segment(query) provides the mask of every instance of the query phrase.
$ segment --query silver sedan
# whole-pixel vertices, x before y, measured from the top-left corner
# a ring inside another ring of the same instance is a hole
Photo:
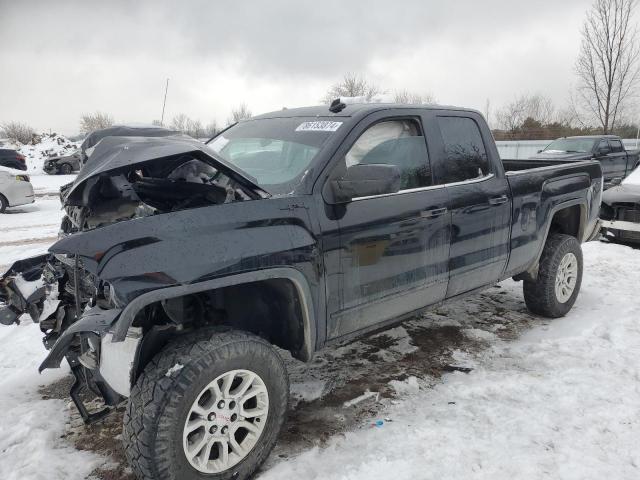
[[[20,205],[29,204],[35,202],[33,187],[27,175],[19,171],[11,169],[0,168],[0,213],[3,213],[7,207],[12,207]]]

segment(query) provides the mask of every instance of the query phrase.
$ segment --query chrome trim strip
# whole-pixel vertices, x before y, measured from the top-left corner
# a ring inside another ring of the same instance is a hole
[[[449,187],[477,183],[485,181],[493,178],[496,176],[492,173],[489,175],[475,179],[449,183],[409,189],[401,190],[397,192],[353,198],[352,201],[357,201],[398,195],[439,189]]]
[[[588,165],[593,164],[599,162],[597,160],[593,160],[587,159],[588,160],[572,161],[567,161],[563,162],[559,161],[556,164],[526,169],[516,170],[506,170],[506,176],[512,176],[529,173],[530,172],[536,172],[550,170],[555,169],[561,166],[564,167],[576,167]],[[520,159],[505,159],[505,161],[511,161],[518,162]],[[585,172],[567,172],[567,174],[572,173],[587,173]],[[527,161],[525,158],[521,161]]]
[[[457,186],[462,185],[478,183],[486,181],[491,179],[495,177],[495,173],[491,173],[487,175],[486,176],[464,181],[455,182],[444,184],[445,187]]]
[[[397,192],[383,194],[377,195],[373,195],[353,198],[352,201],[357,201],[392,196],[410,193],[414,193],[422,191],[435,190],[444,188],[446,186],[443,184],[439,185],[434,185],[425,187],[421,187],[410,189],[401,190]]]

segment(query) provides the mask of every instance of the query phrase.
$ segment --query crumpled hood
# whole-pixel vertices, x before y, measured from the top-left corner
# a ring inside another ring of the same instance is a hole
[[[557,153],[548,153],[543,151],[528,158],[533,159],[560,160],[564,161],[569,160],[577,160],[591,159],[593,156],[590,152],[572,153],[561,152]]]
[[[602,195],[602,203],[611,206],[616,203],[640,203],[640,185],[628,184],[623,184],[607,189]]]
[[[248,187],[258,192],[264,197],[270,195],[257,185],[254,179],[223,159],[215,152],[204,144],[188,137],[119,137],[109,136],[100,141],[70,187],[63,192],[63,200],[67,200],[74,191],[88,180],[106,173],[112,174],[118,170],[127,170],[134,166],[144,167],[156,162],[170,163],[172,158],[176,160],[188,153],[209,164]]]

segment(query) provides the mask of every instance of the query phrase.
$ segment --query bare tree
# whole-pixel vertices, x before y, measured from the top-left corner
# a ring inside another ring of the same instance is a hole
[[[495,115],[499,128],[509,131],[515,131],[522,126],[527,119],[533,120],[542,124],[547,124],[553,121],[555,113],[555,109],[551,99],[539,94],[533,95],[522,95],[518,97],[513,101],[497,111]]]
[[[581,50],[577,60],[575,69],[579,82],[577,86],[577,107],[581,114],[597,120],[606,134],[613,130],[624,111],[634,96],[639,74],[638,56],[640,52],[638,43],[637,30],[632,18],[636,0],[595,0],[583,23]]]
[[[232,109],[231,114],[227,121],[227,124],[233,124],[243,120],[251,118],[252,114],[250,110],[247,105],[243,102],[236,108]]]
[[[188,127],[188,123],[190,120],[187,115],[183,113],[178,113],[180,114],[175,115],[172,120],[170,125],[172,129],[179,131],[186,134]]]
[[[8,138],[14,141],[19,143],[26,144],[30,143],[32,139],[35,134],[35,130],[27,124],[19,122],[9,122],[4,124],[0,125],[0,136]]]
[[[214,120],[213,120],[205,127],[204,132],[206,137],[212,137],[216,135],[220,130],[216,121]]]
[[[204,129],[200,120],[194,120],[189,118],[187,121],[186,130],[187,134],[194,138],[201,138],[205,136]]]
[[[357,97],[362,96],[369,100],[375,95],[381,93],[380,89],[377,86],[358,74],[347,73],[340,82],[333,84],[328,90],[321,102],[326,104],[330,103],[335,99],[341,97]]]
[[[406,90],[399,90],[394,93],[394,102],[402,104],[433,104],[438,103],[434,96],[428,93],[423,95],[412,92]]]
[[[94,113],[88,113],[81,115],[80,124],[80,129],[81,133],[86,134],[91,132],[95,130],[106,128],[113,125],[114,123],[113,117],[111,115],[101,112],[97,111]]]

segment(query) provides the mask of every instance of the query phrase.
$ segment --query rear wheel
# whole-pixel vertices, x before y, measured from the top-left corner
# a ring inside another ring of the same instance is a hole
[[[551,234],[547,240],[540,261],[538,275],[536,281],[525,281],[523,286],[525,302],[529,310],[536,314],[551,318],[555,318],[563,316],[569,312],[575,302],[580,289],[583,270],[583,261],[581,248],[576,238],[566,234]]]
[[[4,196],[2,195],[0,195],[0,213],[4,213],[6,209],[8,206],[8,202]]]
[[[72,173],[73,172],[73,168],[70,164],[66,163],[65,163],[60,166],[60,173],[63,174],[68,175]]]
[[[287,374],[283,361],[273,347],[258,337],[243,332],[206,329],[184,336],[168,346],[151,361],[133,387],[124,420],[124,438],[125,452],[138,479],[188,480],[193,479],[233,479],[240,480],[248,478],[266,458],[275,444],[286,413],[289,391]]]

